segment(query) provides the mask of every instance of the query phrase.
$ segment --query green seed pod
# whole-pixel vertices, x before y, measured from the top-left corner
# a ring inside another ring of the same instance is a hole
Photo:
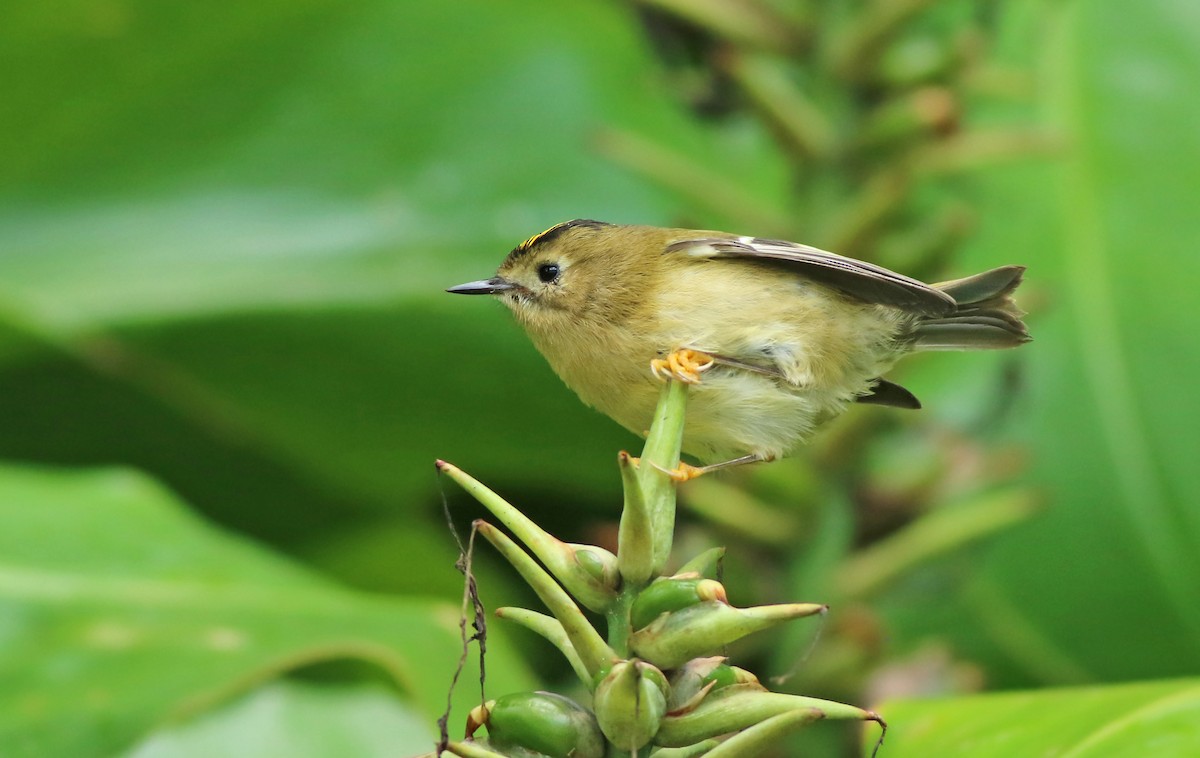
[[[724,586],[714,580],[702,578],[695,574],[691,574],[659,579],[643,590],[633,602],[630,612],[631,627],[636,631],[648,625],[664,613],[675,611],[707,601],[726,602],[726,595]]]
[[[602,758],[605,752],[604,740],[594,715],[571,699],[552,693],[539,691],[509,694],[493,700],[472,712],[469,722],[481,722],[487,726],[489,744],[497,748],[518,747],[556,758]]]
[[[596,688],[593,699],[596,718],[603,733],[614,746],[623,751],[638,750],[654,738],[667,711],[666,700],[669,685],[661,671],[651,665],[636,659],[618,662]]]
[[[596,546],[572,543],[568,543],[568,547],[574,551],[573,557],[575,562],[590,576],[603,586],[615,589],[619,582],[619,575],[617,565],[617,557],[609,551]]]

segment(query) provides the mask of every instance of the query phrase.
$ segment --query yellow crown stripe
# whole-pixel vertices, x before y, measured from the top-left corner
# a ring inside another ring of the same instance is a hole
[[[530,237],[519,245],[518,249],[522,251],[528,250],[536,244],[541,239],[550,233],[570,222],[562,222],[564,223],[559,223],[545,230]]]

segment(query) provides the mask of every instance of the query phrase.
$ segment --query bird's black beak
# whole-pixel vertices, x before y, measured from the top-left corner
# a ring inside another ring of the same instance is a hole
[[[445,292],[456,294],[478,295],[489,294],[500,294],[514,289],[515,285],[498,276],[490,279],[470,282],[448,288]]]

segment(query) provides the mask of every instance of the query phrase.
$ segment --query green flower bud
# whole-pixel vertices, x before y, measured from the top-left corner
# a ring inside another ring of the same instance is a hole
[[[623,751],[638,750],[653,739],[666,713],[667,680],[660,670],[651,665],[636,659],[618,662],[596,688],[593,699],[596,718],[603,733],[614,746]]]
[[[630,638],[630,649],[637,655],[665,669],[672,669],[694,658],[712,654],[732,642],[753,632],[768,628],[784,621],[823,612],[828,606],[812,604],[786,604],[737,609],[719,601],[708,601],[658,616],[653,622],[635,632]]]
[[[561,623],[553,617],[526,609],[509,607],[501,607],[494,612],[498,618],[512,621],[540,635],[553,644],[566,659],[581,681],[590,690],[595,684],[595,677],[580,658]]]
[[[605,752],[605,743],[595,717],[583,707],[568,698],[552,693],[539,691],[509,694],[488,702],[472,710],[468,717],[467,736],[471,737],[481,724],[487,727],[489,745],[502,750],[515,747],[536,752],[554,758],[602,758]]]
[[[567,547],[573,551],[573,558],[575,562],[584,572],[595,580],[602,586],[610,589],[618,586],[619,576],[617,565],[617,557],[609,551],[596,546],[572,543],[567,543]]]
[[[590,675],[596,674],[617,657],[563,588],[553,578],[510,538],[497,528],[481,520],[475,520],[474,525],[479,534],[489,541],[517,570],[525,581],[538,595],[561,625],[581,663]]]
[[[711,601],[726,602],[726,595],[724,586],[714,580],[702,578],[697,574],[691,574],[659,579],[643,590],[633,602],[630,613],[630,621],[633,629],[638,630],[648,625],[664,613],[679,610],[703,602]]]

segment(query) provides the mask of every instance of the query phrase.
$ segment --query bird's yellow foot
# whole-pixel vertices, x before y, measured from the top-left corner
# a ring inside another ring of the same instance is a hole
[[[658,358],[651,360],[651,372],[658,378],[664,381],[673,379],[688,384],[696,384],[700,382],[700,374],[715,365],[715,359],[711,356],[702,352],[686,348],[673,351],[663,358]]]
[[[686,482],[711,472],[757,462],[771,462],[775,460],[775,456],[766,454],[749,454],[744,456],[714,464],[698,467],[681,461],[675,469],[670,469],[651,463],[655,468],[668,476],[677,483]],[[634,465],[640,465],[640,459],[633,458]]]
[[[675,483],[681,483],[689,481],[702,475],[708,471],[707,467],[698,467],[681,461],[675,469],[669,469],[652,462],[650,463],[654,468],[670,477]],[[636,467],[641,465],[641,458],[633,458],[632,460]]]
[[[681,483],[689,481],[706,473],[706,467],[698,467],[681,461],[676,468],[665,472],[675,483]]]

